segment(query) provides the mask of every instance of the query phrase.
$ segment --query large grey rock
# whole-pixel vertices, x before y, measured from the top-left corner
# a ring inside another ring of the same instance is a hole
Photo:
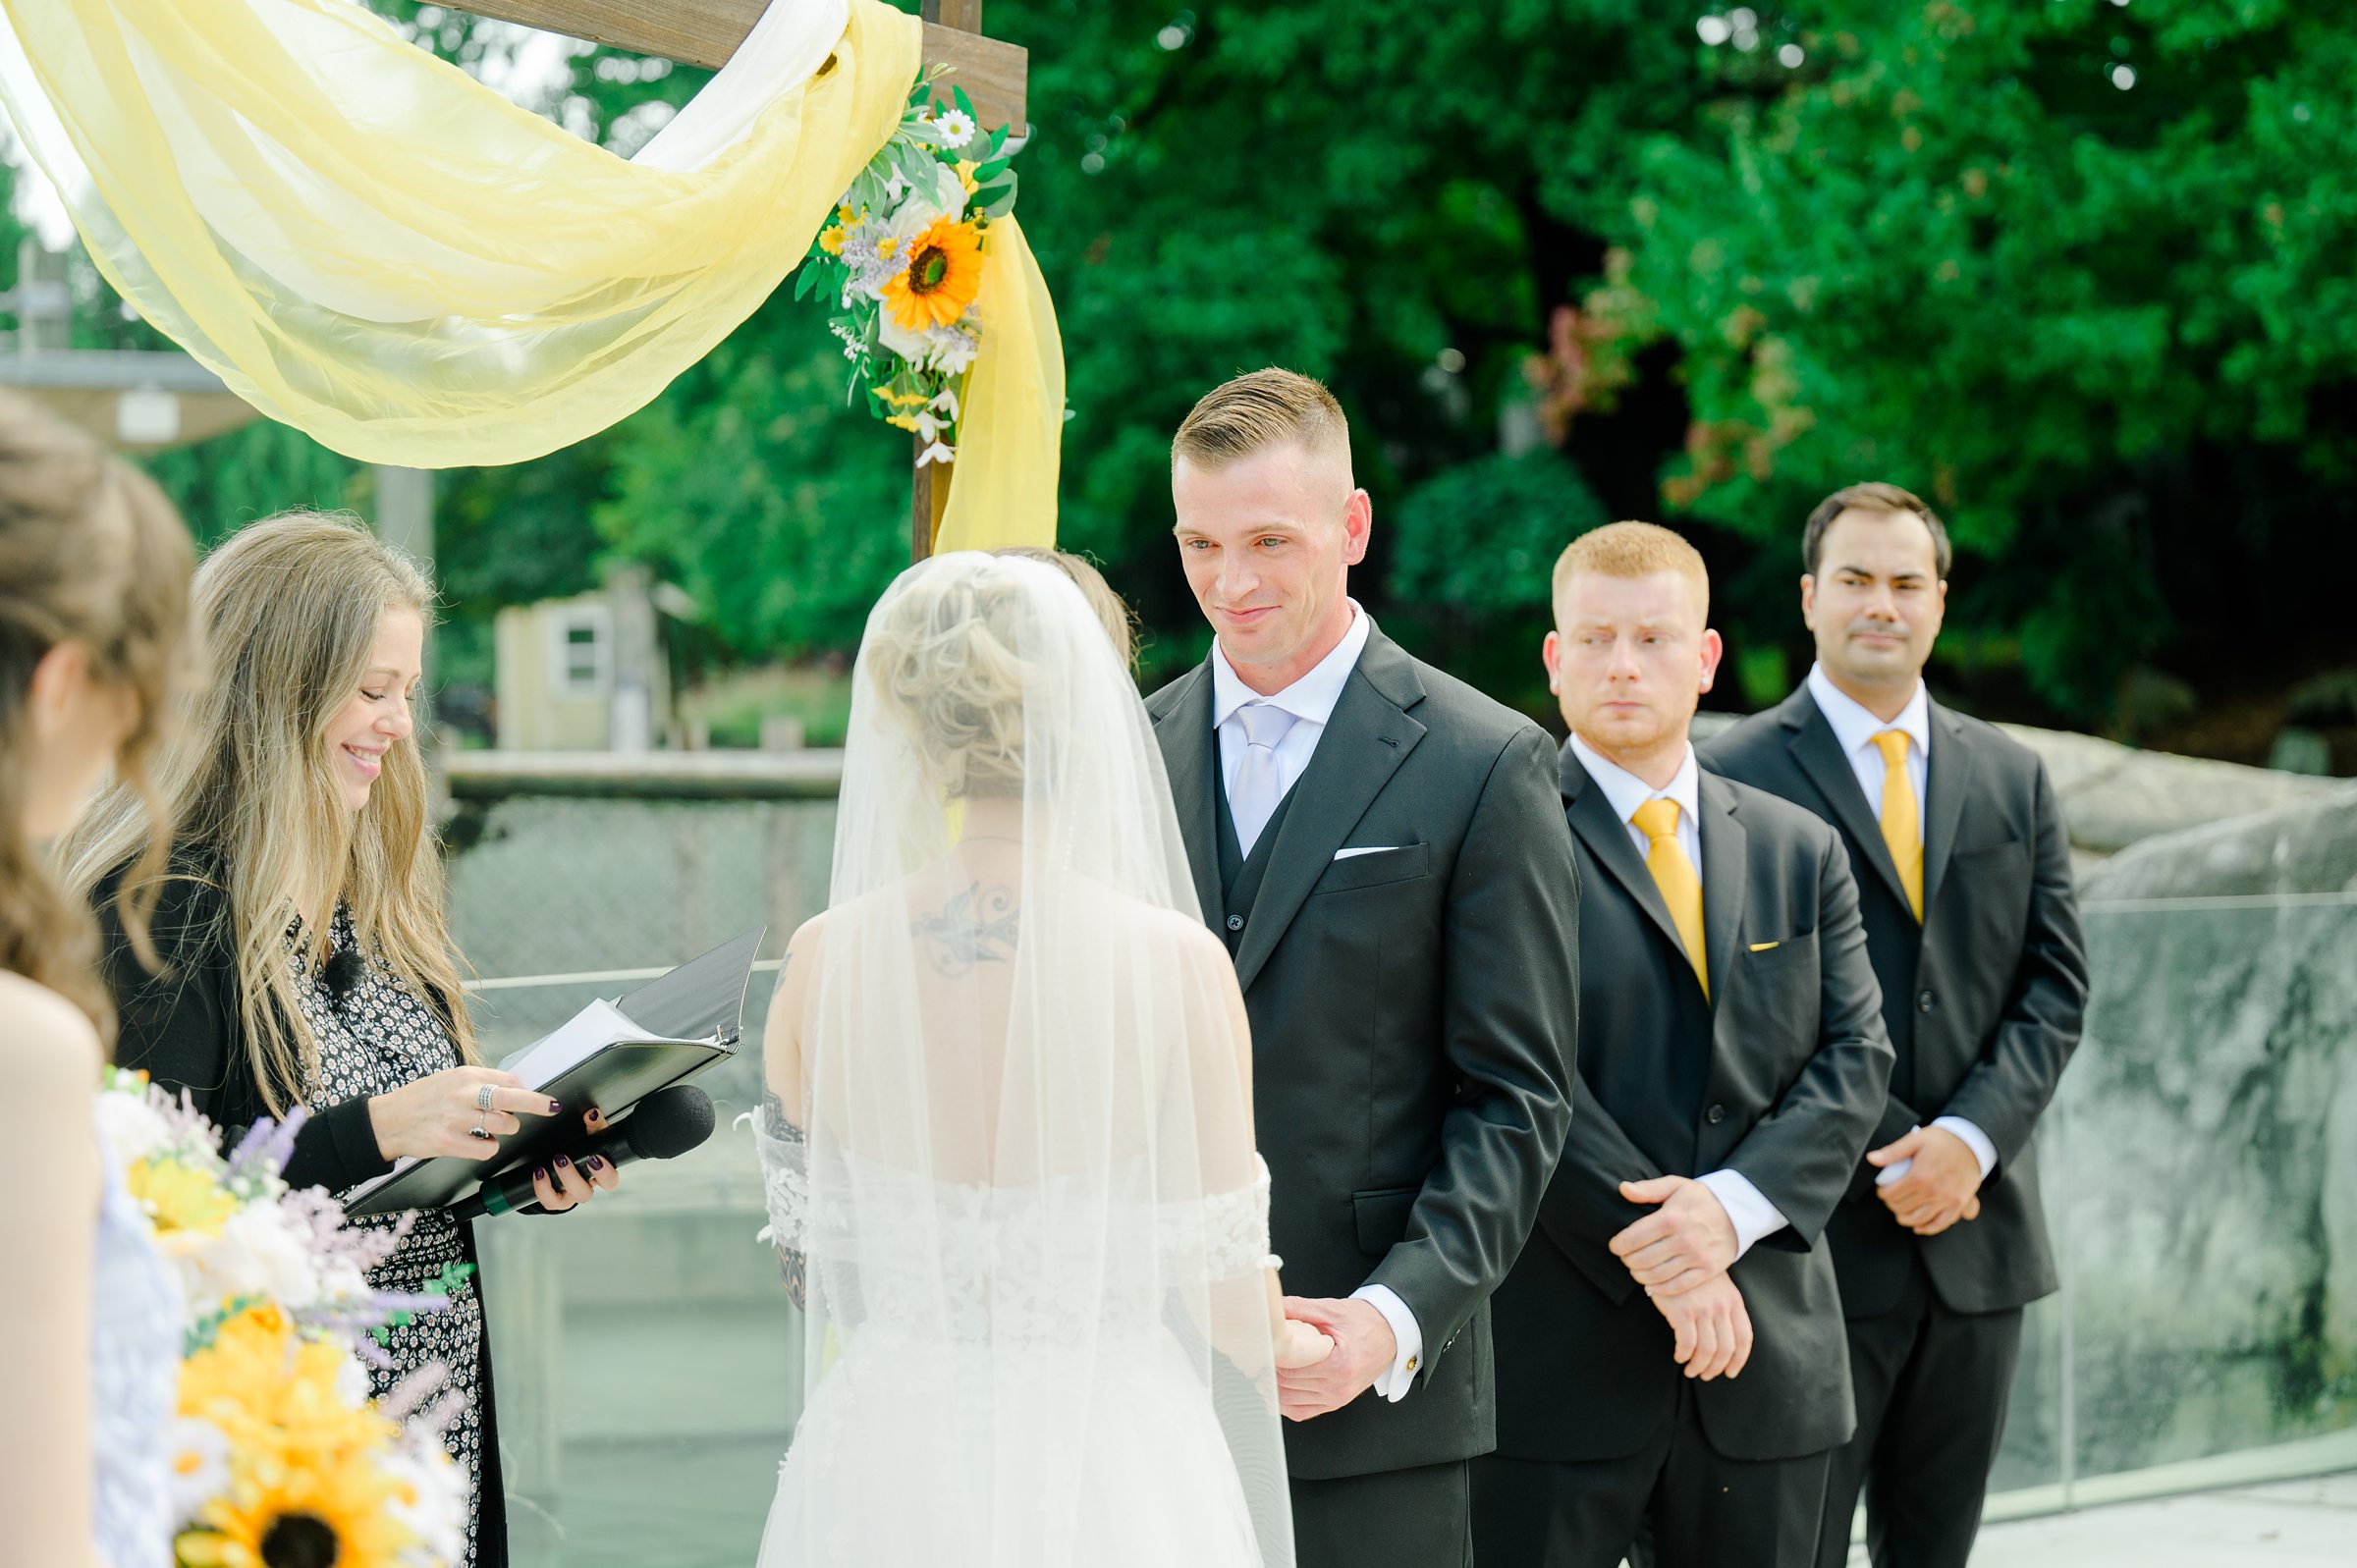
[[[2133,748],[2094,736],[2009,725],[2000,727],[2042,756],[2060,799],[2074,846],[2096,854],[2111,854],[2148,838],[2252,813],[2327,800],[2350,787],[2346,782]]]
[[[2357,1427],[2357,785],[2338,784],[2309,801],[2139,841],[2086,876],[2081,889],[2094,988],[2084,1042],[2041,1134],[2051,1215],[2067,1255],[2080,1474],[2101,1474]]]

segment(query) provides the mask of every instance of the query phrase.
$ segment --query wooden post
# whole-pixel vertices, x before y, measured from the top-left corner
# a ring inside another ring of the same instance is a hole
[[[930,557],[948,502],[954,464],[940,463],[920,465],[915,469],[910,519],[910,557],[912,565]],[[982,0],[922,0],[922,18],[930,31],[935,28],[979,35],[982,24]],[[914,439],[913,455],[921,455],[926,445],[921,436]]]

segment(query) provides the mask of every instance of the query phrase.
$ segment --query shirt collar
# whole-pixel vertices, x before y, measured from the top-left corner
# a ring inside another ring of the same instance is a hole
[[[1845,755],[1858,753],[1872,744],[1874,735],[1892,729],[1909,735],[1920,755],[1928,758],[1931,735],[1926,688],[1920,677],[1910,700],[1894,721],[1887,723],[1839,689],[1824,672],[1821,663],[1813,665],[1806,679],[1809,691],[1834,731]]]
[[[1576,732],[1569,738],[1576,757],[1625,826],[1631,823],[1635,811],[1652,798],[1666,798],[1677,803],[1681,823],[1699,823],[1699,789],[1697,761],[1691,744],[1687,745],[1679,769],[1668,786],[1659,789],[1594,751]]]
[[[1278,693],[1264,697],[1245,684],[1215,638],[1211,660],[1214,684],[1214,729],[1224,724],[1248,702],[1265,702],[1292,714],[1296,720],[1322,725],[1329,721],[1351,673],[1364,650],[1372,628],[1372,620],[1354,600],[1348,600],[1354,616],[1343,639],[1313,668]]]

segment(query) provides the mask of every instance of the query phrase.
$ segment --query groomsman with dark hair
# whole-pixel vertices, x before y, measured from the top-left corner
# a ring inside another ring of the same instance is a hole
[[[1578,861],[1580,1057],[1570,1135],[1528,1243],[1495,1297],[1499,1450],[1473,1467],[1476,1558],[1488,1568],[1614,1568],[1642,1532],[1659,1568],[1809,1568],[1816,1550],[1829,1454],[1848,1436],[1854,1417],[1835,1275],[1818,1234],[1846,1188],[1886,1098],[1891,1061],[1846,856],[1827,825],[1783,800],[1698,771],[1687,727],[1720,660],[1702,559],[1674,532],[1621,522],[1581,536],[1558,563],[1545,663],[1572,733],[1559,757],[1561,791]]]
[[[1827,1229],[1845,1313],[1858,1428],[1832,1463],[1818,1563],[1840,1568],[1861,1487],[1875,1568],[1964,1568],[1976,1534],[2015,1368],[2024,1305],[2057,1288],[2039,1193],[2033,1132],[2078,1041],[2088,983],[2063,822],[2041,759],[1997,730],[1929,700],[1921,675],[1943,621],[1950,547],[1941,520],[1921,500],[1893,485],[1866,482],[1834,493],[1811,514],[1804,532],[1801,606],[1819,656],[1802,688],[1701,748],[1706,767],[1797,803],[1836,827],[1858,873],[1866,940],[1897,1063],[1871,1143]]]

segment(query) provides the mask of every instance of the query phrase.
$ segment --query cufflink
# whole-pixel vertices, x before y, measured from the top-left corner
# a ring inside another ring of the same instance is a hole
[[[1412,1355],[1406,1361],[1404,1370],[1410,1375],[1416,1373],[1419,1367],[1420,1357]]]

